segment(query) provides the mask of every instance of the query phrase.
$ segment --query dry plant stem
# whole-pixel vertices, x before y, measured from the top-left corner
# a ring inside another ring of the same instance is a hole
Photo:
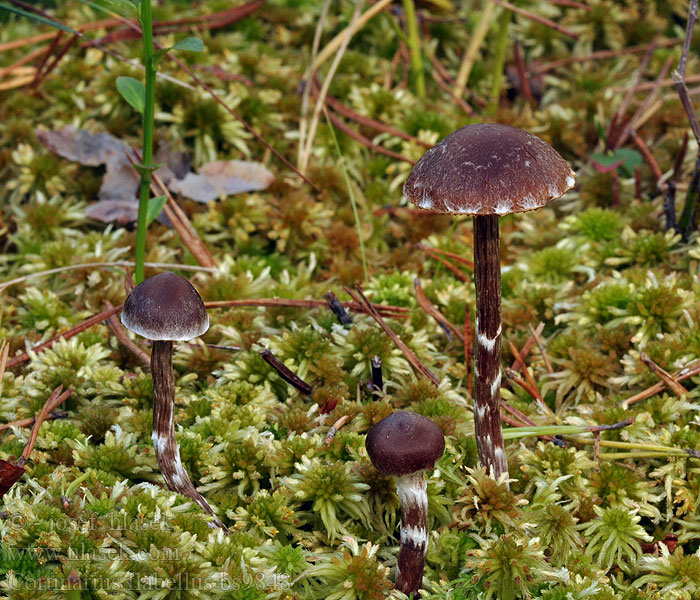
[[[373,398],[377,400],[383,392],[384,385],[383,380],[382,359],[378,356],[374,356],[371,360],[371,378],[372,382]]]
[[[393,151],[387,149],[374,143],[369,139],[350,127],[332,113],[328,112],[327,114],[333,125],[350,137],[354,139],[363,145],[372,150],[380,153],[402,162],[406,162],[415,166],[416,161]]]
[[[53,58],[43,73],[37,72],[37,75],[30,87],[35,88],[53,71],[68,51],[73,47],[80,37],[80,35],[76,34],[69,40],[66,43]]]
[[[419,243],[416,247],[432,253],[441,255],[455,260],[465,265],[469,268],[473,270],[474,266],[473,262],[465,257],[458,254],[429,246],[427,244],[423,244]]]
[[[469,280],[468,276],[464,274],[461,270],[449,261],[444,258],[440,256],[431,249],[423,246],[418,246],[418,248],[425,252],[428,256],[437,260],[441,264],[445,266],[449,270],[461,281],[467,283]]]
[[[179,446],[175,440],[174,417],[174,406],[175,390],[172,363],[173,341],[153,341],[151,360],[151,369],[154,387],[154,405],[152,438],[159,467],[169,489],[179,493],[193,500],[206,512],[214,517],[214,522],[226,532],[226,527],[218,518],[206,500],[194,487],[187,472],[182,464],[179,453]]]
[[[625,408],[640,401],[647,399],[663,391],[666,386],[666,382],[660,382],[618,403]],[[700,361],[695,361],[670,375],[674,380],[679,382],[694,376],[700,374]]]
[[[324,296],[324,298],[327,302],[329,307],[336,316],[341,325],[351,325],[353,322],[352,316],[348,314],[336,295],[332,291],[328,291]]]
[[[54,37],[51,43],[44,54],[39,64],[36,68],[36,74],[35,78],[30,87],[35,87],[39,79],[41,73],[45,66],[48,61],[49,57],[52,56],[62,37],[64,32],[61,30],[59,30]]]
[[[52,346],[57,341],[61,339],[69,339],[98,323],[121,311],[123,305],[108,309],[89,318],[82,323],[34,347],[31,351],[33,353],[38,353]],[[6,368],[12,368],[30,359],[30,353],[24,353],[14,357],[7,362]]]
[[[461,331],[444,316],[430,301],[423,290],[419,279],[415,278],[414,283],[416,298],[420,306],[431,316],[442,326],[448,330],[457,337],[462,344],[465,344],[465,339]]]
[[[674,38],[669,40],[655,41],[650,44],[646,44],[628,47],[619,49],[598,51],[583,55],[574,55],[535,66],[530,69],[531,73],[536,74],[540,74],[548,72],[557,68],[590,61],[601,60],[623,56],[630,54],[638,54],[646,52],[651,44],[659,48],[665,48],[674,46],[683,42],[682,38]],[[617,92],[627,89],[615,87],[611,90]],[[641,91],[645,86],[640,86],[637,91]]]
[[[537,345],[539,350],[546,369],[549,374],[553,374],[554,370],[552,366],[547,353],[545,349],[540,336],[533,327],[529,324],[529,328],[532,337]]]
[[[129,337],[126,330],[119,319],[114,314],[106,320],[107,324],[112,331],[119,342],[137,358],[140,362],[146,366],[150,366],[150,356],[139,346],[133,341]],[[106,305],[108,309],[112,307],[111,303],[107,302]]]
[[[349,415],[345,415],[341,417],[332,425],[324,438],[324,443],[327,447],[331,445],[337,433],[350,419]]]
[[[336,71],[351,39],[358,21],[360,6],[362,0],[355,0],[355,7],[350,25],[344,31],[344,35],[339,48],[320,88],[309,125],[308,132],[305,141],[306,145],[300,154],[300,159],[298,165],[299,171],[305,173],[307,169],[313,149],[313,144],[320,119],[321,112],[325,105],[325,98]],[[312,64],[311,71],[315,71],[314,63]]]
[[[282,363],[269,349],[264,349],[259,353],[262,359],[276,370],[282,379],[291,385],[300,392],[308,396],[313,390],[312,386],[303,380]]]
[[[652,360],[646,353],[642,352],[640,356],[641,361],[655,374],[679,397],[686,395],[688,391],[666,371]]]
[[[522,56],[520,45],[517,41],[514,43],[513,50],[516,68],[520,82],[520,88],[524,97],[529,104],[532,105],[537,104],[533,96],[529,80],[525,63]]]
[[[501,282],[498,215],[476,215],[474,219],[474,274],[476,290],[476,331],[477,339],[474,374],[475,378],[474,408],[475,432],[480,463],[484,465],[491,476],[497,479],[504,473],[509,473],[500,423],[501,345]]]
[[[469,44],[463,56],[453,91],[453,98],[461,98],[464,93],[468,80],[478,52],[487,34],[496,4],[493,0],[484,0],[485,4],[481,12],[480,19],[473,34],[470,39]]]
[[[0,425],[0,432],[15,427],[26,427],[34,425],[36,421],[36,417],[27,417],[29,418],[22,419],[8,423]],[[52,420],[63,419],[67,417],[69,413],[66,411],[55,411],[57,412],[52,412],[46,416],[45,421]]]
[[[392,4],[393,0],[380,0],[354,21],[349,24],[344,30],[339,33],[326,45],[313,62],[311,69],[314,73],[331,55],[333,55],[344,42],[346,35],[350,38],[373,17]]]
[[[434,385],[438,386],[440,382],[438,378],[421,362],[415,354],[396,334],[386,323],[357,286],[354,291],[346,287],[344,288],[349,295],[359,303],[364,303],[367,309],[368,314],[374,319],[387,334],[401,351],[412,366],[419,372],[428,378]]]
[[[423,471],[397,477],[397,491],[401,505],[401,544],[397,561],[396,580],[395,585],[396,589],[410,596],[417,593],[422,584],[425,559],[428,541],[428,505],[427,488]]]
[[[539,391],[535,387],[534,390],[530,383],[524,380],[517,375],[512,369],[506,368],[505,373],[508,379],[509,379],[519,386],[524,390],[534,399],[538,402]]]
[[[2,382],[6,370],[9,352],[10,346],[8,341],[4,341],[0,350],[0,392],[2,389]]]
[[[491,0],[500,6],[523,17],[548,27],[560,33],[578,40],[579,35],[565,27],[562,26],[551,20],[531,12],[525,10],[502,0]]]
[[[309,99],[313,84],[314,73],[313,64],[317,55],[323,30],[331,0],[325,0],[315,28],[314,38],[312,43],[311,60],[311,64],[302,83],[304,83],[301,106],[301,112],[299,128],[299,139],[297,153],[297,165],[300,165],[302,161],[303,149],[305,148],[307,127],[308,127],[308,115]]]
[[[45,403],[40,411],[37,415],[28,441],[21,456],[16,463],[18,467],[23,467],[27,462],[36,442],[40,428],[49,413],[65,401],[71,394],[72,390],[63,391],[63,386],[59,385],[52,393]]]
[[[535,334],[540,335],[544,328],[544,323],[540,322],[535,330],[528,339],[519,352],[522,359],[525,359],[534,345],[535,345]],[[517,372],[520,368],[520,363],[516,360],[514,360],[511,366],[511,369]]]
[[[554,414],[544,401],[544,400],[533,378],[522,357],[513,343],[509,341],[510,348],[516,359],[519,363],[522,371],[530,387],[531,391],[534,395],[533,396],[542,410],[550,416],[554,416]]]
[[[7,42],[0,44],[0,53],[2,53],[29,45],[49,40],[55,37],[55,33],[49,32]],[[122,21],[110,18],[80,25],[73,27],[74,30],[81,32],[103,29],[119,25]],[[45,51],[44,47],[41,52]]]
[[[286,299],[272,298],[274,299],[257,299],[214,301],[204,303],[206,309],[216,308],[239,307],[280,307],[303,308],[312,309],[326,306],[326,302],[314,300]],[[378,313],[391,318],[407,318],[409,309],[402,307],[398,307],[387,305],[380,305],[371,305]],[[359,302],[341,302],[342,306],[356,312],[371,313],[366,305]]]
[[[347,107],[331,95],[326,95],[326,102],[331,109],[342,116],[354,121],[363,126],[375,129],[381,132],[387,133],[405,140],[428,148],[432,147],[432,145],[402,131],[396,129],[382,122],[360,114]],[[316,89],[314,86],[314,93]]]
[[[632,139],[633,142],[645,159],[652,171],[652,173],[657,183],[663,175],[657,161],[656,160],[651,151],[642,138],[632,129],[628,129],[628,134]]]

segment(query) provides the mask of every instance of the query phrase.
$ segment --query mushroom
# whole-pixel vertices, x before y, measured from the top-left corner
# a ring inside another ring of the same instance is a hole
[[[383,419],[371,428],[366,438],[366,448],[373,465],[384,474],[398,476],[397,491],[401,505],[401,545],[398,557],[395,588],[408,595],[418,592],[421,586],[428,541],[428,501],[424,470],[431,469],[444,452],[445,445],[443,433],[435,423],[426,417],[410,411],[397,411]]]
[[[204,497],[195,489],[180,459],[179,446],[175,440],[174,419],[174,405],[175,391],[172,365],[173,341],[189,340],[205,333],[209,326],[209,320],[202,299],[192,284],[186,279],[170,272],[165,272],[145,280],[134,288],[126,300],[121,316],[121,321],[129,330],[152,341],[151,367],[154,389],[154,405],[152,438],[159,467],[169,488],[195,501],[201,508],[214,517],[215,524],[225,530],[225,526],[218,518]]]
[[[509,471],[500,425],[501,282],[498,217],[506,214],[536,210],[562,195],[574,185],[574,174],[562,157],[548,144],[536,136],[517,128],[505,125],[484,123],[465,126],[451,134],[425,153],[412,170],[403,188],[404,197],[417,206],[435,213],[468,214],[474,216],[474,272],[476,291],[476,334],[474,412],[476,437],[480,461],[495,478]]]

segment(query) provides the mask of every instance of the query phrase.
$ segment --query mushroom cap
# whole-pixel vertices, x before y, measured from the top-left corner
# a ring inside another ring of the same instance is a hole
[[[366,437],[366,448],[373,465],[382,473],[400,476],[431,468],[444,452],[445,445],[443,431],[429,418],[410,411],[396,411],[373,426]]]
[[[551,146],[535,135],[514,127],[500,124],[483,123],[465,126],[452,133],[426,152],[416,164],[402,188],[404,196],[416,206],[437,213],[484,215],[502,215],[533,210],[543,207],[552,199],[560,197],[574,185],[574,174],[566,162]]]
[[[162,340],[180,341],[194,338],[203,334],[209,327],[209,319],[201,297],[195,288],[187,279],[170,272],[165,272],[145,280],[134,288],[126,300],[121,315],[121,322],[131,331],[153,341]]]

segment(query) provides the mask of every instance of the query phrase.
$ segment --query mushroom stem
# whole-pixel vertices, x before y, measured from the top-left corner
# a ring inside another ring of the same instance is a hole
[[[495,479],[508,472],[507,459],[500,425],[501,341],[501,281],[498,215],[475,215],[474,220],[474,271],[476,291],[476,326],[477,344],[475,356],[475,382],[474,405],[475,432],[480,462]]]
[[[151,359],[151,370],[154,387],[154,406],[152,439],[159,467],[169,489],[192,499],[206,512],[214,517],[214,523],[226,531],[226,527],[214,513],[211,507],[201,494],[195,489],[180,459],[179,448],[175,438],[174,421],[174,406],[175,390],[172,366],[173,341],[153,340]]]
[[[397,490],[401,505],[401,545],[398,557],[395,588],[409,596],[413,593],[417,594],[422,584],[423,573],[428,541],[428,504],[427,489],[423,471],[413,473],[398,477]]]

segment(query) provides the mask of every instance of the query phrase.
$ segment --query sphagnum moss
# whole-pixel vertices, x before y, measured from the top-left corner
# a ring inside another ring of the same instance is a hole
[[[59,383],[73,388],[65,419],[44,423],[26,473],[0,506],[0,598],[52,600],[78,578],[82,597],[145,598],[377,598],[389,595],[399,500],[387,481],[372,470],[361,446],[369,428],[400,406],[434,418],[447,437],[446,451],[427,487],[432,531],[422,592],[437,600],[482,600],[488,596],[559,600],[693,599],[697,595],[698,463],[690,456],[606,459],[603,446],[599,466],[589,445],[562,447],[533,439],[508,443],[512,493],[476,493],[475,446],[463,352],[416,303],[411,281],[418,276],[428,297],[454,325],[461,328],[476,299],[470,269],[461,263],[466,282],[413,245],[422,242],[439,249],[464,253],[473,246],[471,224],[459,221],[450,240],[448,218],[420,216],[396,203],[411,165],[338,131],[338,141],[356,198],[369,269],[368,298],[411,308],[410,318],[389,322],[442,379],[440,389],[422,381],[373,321],[356,313],[352,328],[340,328],[330,311],[241,307],[211,311],[213,326],[205,341],[243,350],[186,348],[175,353],[177,439],[196,485],[215,485],[207,493],[233,530],[228,537],[212,532],[192,502],[148,482],[158,477],[150,439],[153,388],[150,379],[102,325],[7,369],[2,379],[1,423],[33,416],[45,394]],[[539,321],[545,323],[540,338],[554,373],[534,346],[525,362],[555,416],[542,414],[524,391],[511,393],[512,404],[537,423],[609,423],[635,416],[635,424],[601,438],[698,450],[697,376],[680,381],[687,391],[681,398],[668,389],[623,409],[618,403],[660,381],[640,359],[642,352],[672,374],[698,360],[698,245],[693,232],[687,244],[665,229],[663,186],[629,140],[613,151],[632,161],[601,172],[589,157],[615,143],[616,127],[637,109],[616,117],[625,84],[638,76],[640,54],[588,60],[577,44],[608,52],[675,37],[688,3],[590,1],[589,12],[561,4],[549,6],[547,16],[578,34],[578,41],[518,14],[513,17],[536,108],[527,107],[522,84],[514,77],[491,120],[537,131],[577,169],[577,189],[535,218],[503,221],[503,335],[521,348]],[[0,112],[0,280],[35,276],[1,289],[0,340],[9,342],[9,359],[124,298],[123,267],[85,267],[83,263],[128,261],[134,233],[86,219],[85,207],[97,198],[103,172],[55,155],[37,142],[36,126],[57,130],[70,123],[93,132],[107,131],[138,147],[139,120],[123,106],[114,85],[116,77],[136,75],[129,66],[98,48],[75,45],[30,94],[27,86],[3,90]],[[308,177],[323,190],[318,195],[278,164],[229,112],[203,92],[174,84],[183,74],[173,62],[162,61],[157,140],[193,155],[195,168],[210,159],[263,159],[277,178],[268,191],[228,196],[206,206],[182,204],[219,265],[219,273],[198,275],[205,299],[319,298],[362,277],[358,232],[342,171],[325,125],[315,138]],[[301,99],[296,90],[304,78],[320,3],[300,8],[284,0],[235,22],[206,21],[206,53],[200,56],[195,72],[284,156],[295,156]],[[400,13],[384,11],[356,31],[330,85],[329,111],[376,145],[413,160],[465,121],[463,109],[428,76],[425,102],[402,83]],[[674,172],[678,203],[695,167],[695,152],[678,155],[687,119],[671,93],[637,131],[666,175]],[[471,32],[425,2],[419,9],[431,74],[455,76]],[[310,398],[301,397],[258,357],[262,346],[271,348],[315,386]],[[478,97],[489,92],[494,52],[484,45],[469,81],[471,120],[482,120]],[[150,260],[190,264],[174,231],[152,224]],[[154,18],[166,22],[215,12],[214,1],[200,3],[158,2]],[[73,27],[104,18],[95,7],[65,2],[46,10]],[[386,395],[375,401],[362,391],[373,354],[383,357]],[[23,449],[29,430],[16,426],[0,432],[0,459],[13,460]],[[41,32],[19,17],[0,28],[0,43],[15,43]],[[332,7],[323,26],[322,47],[348,25],[348,6]],[[0,58],[0,71],[40,48],[29,40]],[[131,41],[107,38],[106,49],[134,58],[139,50]],[[339,112],[343,106],[392,128],[381,132]],[[329,449],[323,440],[332,422],[350,416]],[[188,553],[179,567],[164,561],[177,547]],[[658,77],[660,64],[655,53],[644,76]],[[449,528],[461,510],[471,527]],[[672,533],[678,537],[675,550],[658,541]],[[653,534],[657,555],[641,553]],[[38,276],[46,269],[78,266],[73,270]],[[166,46],[180,34],[157,35]],[[514,516],[496,519],[497,505]],[[189,589],[171,583],[188,575]],[[58,579],[56,590],[35,585]],[[319,409],[337,400],[330,416]],[[576,54],[577,64],[556,65]],[[17,82],[9,70],[2,83]]]

